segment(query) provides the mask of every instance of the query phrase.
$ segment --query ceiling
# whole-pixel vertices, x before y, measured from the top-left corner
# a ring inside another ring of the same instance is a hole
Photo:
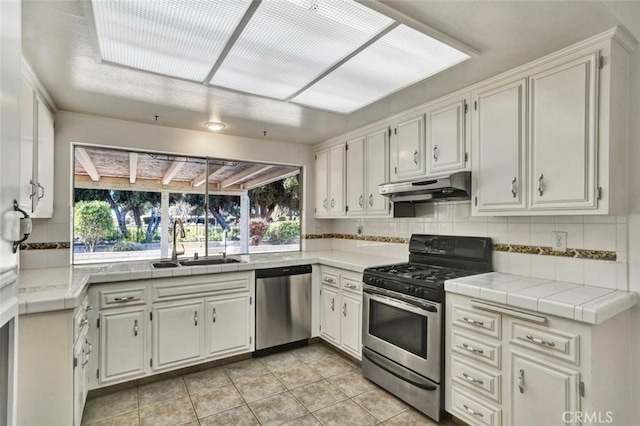
[[[228,126],[220,133],[233,135],[312,144],[391,115],[527,62],[620,24],[617,15],[624,19],[618,2],[586,1],[464,1],[384,0],[377,2],[362,0],[365,4],[385,9],[397,18],[412,26],[426,25],[476,50],[479,55],[455,67],[407,88],[348,115],[337,114],[257,96],[249,95],[109,64],[100,64],[95,61],[82,1],[29,1],[23,2],[23,51],[25,58],[50,94],[59,109],[147,123],[157,123],[164,126],[201,130],[205,121],[222,121]],[[630,11],[640,18],[640,2],[629,2],[623,12]]]

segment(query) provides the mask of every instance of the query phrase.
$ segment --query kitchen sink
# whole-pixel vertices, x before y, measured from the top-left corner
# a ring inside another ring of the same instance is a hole
[[[236,263],[240,263],[241,261],[235,258],[222,258],[218,257],[216,258],[189,259],[179,261],[180,264],[184,266],[193,266],[212,265],[225,264]]]
[[[152,262],[151,264],[154,268],[158,269],[167,268],[173,268],[181,266],[176,262],[170,261],[161,261],[159,262]]]

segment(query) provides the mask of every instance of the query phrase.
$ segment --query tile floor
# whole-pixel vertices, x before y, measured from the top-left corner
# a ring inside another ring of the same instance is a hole
[[[249,359],[108,394],[89,399],[86,404],[82,424],[96,426],[145,426],[274,425],[377,425],[434,425],[430,420],[364,378],[357,366],[322,344],[313,345],[257,359]]]

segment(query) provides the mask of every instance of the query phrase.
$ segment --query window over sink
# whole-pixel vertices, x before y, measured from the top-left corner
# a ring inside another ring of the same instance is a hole
[[[73,264],[166,258],[171,257],[174,247],[180,257],[209,256],[220,254],[241,254],[300,250],[300,176],[301,168],[297,166],[253,163],[224,159],[184,156],[170,154],[132,151],[82,145],[74,145]],[[174,229],[177,222],[183,222],[184,235],[178,227]]]

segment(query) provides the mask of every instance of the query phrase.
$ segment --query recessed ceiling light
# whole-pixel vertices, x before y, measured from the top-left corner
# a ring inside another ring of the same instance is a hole
[[[206,127],[213,131],[218,131],[223,129],[226,127],[225,124],[218,122],[205,122],[204,125]]]

